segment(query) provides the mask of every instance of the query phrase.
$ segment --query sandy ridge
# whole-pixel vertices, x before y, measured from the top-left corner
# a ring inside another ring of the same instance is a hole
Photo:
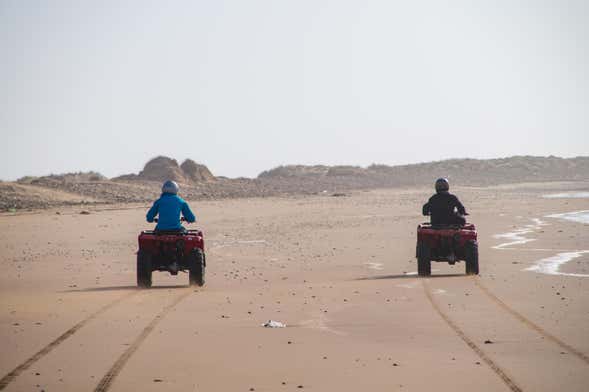
[[[166,157],[157,157],[149,161],[140,173],[121,176],[110,180],[96,172],[82,173],[70,173],[37,177],[24,177],[15,182],[0,182],[0,211],[12,211],[20,209],[41,208],[73,204],[100,204],[149,202],[158,197],[162,181],[170,179],[180,182],[183,197],[190,200],[216,199],[286,195],[321,194],[344,196],[352,190],[430,186],[436,177],[448,177],[455,185],[484,186],[530,182],[562,181],[583,182],[589,181],[589,157],[564,158],[552,157],[515,156],[501,159],[456,159],[407,165],[391,166],[374,164],[365,168],[350,166],[312,166],[296,165],[282,166],[263,172],[256,178],[236,178],[216,177],[203,165],[188,160],[179,166],[176,160]]]

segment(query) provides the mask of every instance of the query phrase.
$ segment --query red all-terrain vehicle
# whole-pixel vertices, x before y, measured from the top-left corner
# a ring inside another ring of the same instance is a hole
[[[421,223],[417,229],[417,238],[416,255],[418,262],[418,276],[431,276],[431,261],[443,262],[447,262],[452,265],[461,260],[465,261],[467,275],[479,274],[477,232],[474,225],[468,223],[464,225],[432,225],[429,223]]]
[[[190,285],[203,286],[205,281],[205,273],[206,261],[204,249],[204,239],[202,231],[198,230],[172,231],[162,231],[146,230],[141,232],[138,238],[139,248],[137,255],[137,283],[139,287],[147,288],[152,286],[152,271],[167,271],[176,276],[179,271],[188,272]]]

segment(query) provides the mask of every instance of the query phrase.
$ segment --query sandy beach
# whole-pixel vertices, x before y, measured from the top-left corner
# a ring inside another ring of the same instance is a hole
[[[453,189],[467,207],[479,233],[480,276],[465,276],[463,264],[434,263],[431,278],[417,278],[415,254],[416,225],[425,220],[419,213],[432,190],[424,188],[350,192],[346,197],[306,196],[237,199],[191,203],[205,236],[207,257],[206,286],[189,288],[187,274],[154,273],[154,288],[147,290],[136,289],[135,255],[139,230],[151,228],[145,221],[146,205],[95,207],[80,215],[81,207],[67,207],[31,213],[0,215],[0,339],[3,349],[0,358],[0,388],[9,391],[285,391],[301,390],[322,391],[589,391],[589,276],[588,185],[574,195],[555,184]],[[265,328],[260,325],[269,320],[281,321],[286,328]]]

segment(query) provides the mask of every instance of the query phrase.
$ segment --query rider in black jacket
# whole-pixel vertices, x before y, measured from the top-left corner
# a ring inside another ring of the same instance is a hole
[[[466,223],[465,215],[468,215],[464,207],[457,197],[449,192],[449,185],[448,180],[444,178],[439,178],[435,184],[436,192],[423,207],[423,215],[430,215],[432,225],[454,224],[463,225]]]

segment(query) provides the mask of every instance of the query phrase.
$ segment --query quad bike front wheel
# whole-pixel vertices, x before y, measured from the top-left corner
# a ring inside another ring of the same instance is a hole
[[[431,276],[431,269],[430,250],[428,245],[422,242],[418,242],[417,247],[418,276]]]
[[[201,249],[195,249],[188,255],[189,277],[189,281],[190,285],[204,286],[205,281],[205,266],[206,268],[205,259],[205,255]]]
[[[466,275],[479,275],[478,249],[478,243],[475,241],[468,241],[465,245],[465,253]]]
[[[143,288],[147,288],[151,287],[152,283],[152,264],[151,255],[147,252],[139,250],[137,254],[137,271],[136,269],[137,277],[137,283],[138,287]]]

